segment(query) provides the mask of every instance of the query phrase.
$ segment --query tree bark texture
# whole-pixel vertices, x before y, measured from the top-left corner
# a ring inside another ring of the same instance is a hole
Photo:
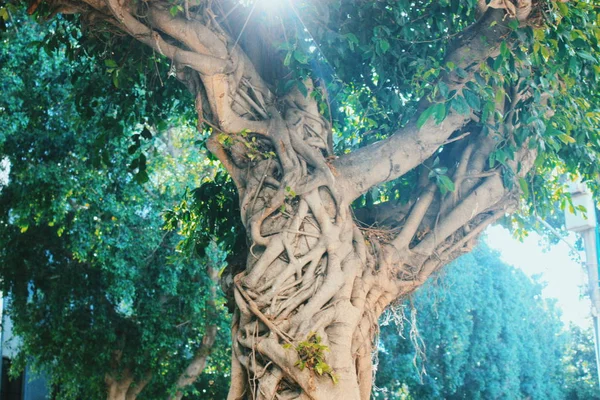
[[[265,51],[257,53],[243,48],[225,24],[228,2],[214,2],[223,6],[190,15],[170,15],[168,2],[133,2],[114,0],[86,0],[75,3],[59,1],[60,12],[77,12],[115,26],[173,60],[177,76],[195,96],[199,118],[213,127],[208,149],[219,158],[233,178],[240,194],[241,218],[247,230],[249,249],[246,268],[229,280],[236,304],[232,333],[232,382],[228,399],[368,399],[371,393],[373,340],[381,313],[392,303],[412,292],[440,267],[471,248],[474,241],[486,226],[516,208],[519,185],[508,185],[499,168],[488,166],[488,158],[501,140],[510,140],[511,126],[507,124],[493,133],[484,135],[472,116],[451,111],[440,125],[430,120],[419,128],[414,121],[386,139],[347,155],[333,156],[330,124],[319,112],[316,100],[295,90],[278,98],[271,89],[272,70],[265,70],[264,65],[280,63],[279,59],[265,60]],[[487,6],[480,1],[480,20],[454,39],[446,58],[468,73],[466,77],[447,72],[442,78],[451,90],[460,91],[487,58],[498,54],[500,43],[508,37],[507,22],[513,18],[524,24],[531,9],[530,1],[493,1]],[[400,177],[413,170],[420,176],[409,202],[386,202],[369,209],[351,210],[350,203],[373,187]],[[438,158],[455,185],[456,191],[442,194],[429,175],[434,158]],[[536,154],[525,148],[510,161],[517,174],[507,179],[514,182],[531,168]],[[306,362],[301,345],[309,343],[326,346],[320,367]],[[500,99],[496,108],[503,113],[510,113],[515,97],[524,94],[514,92],[512,99]],[[432,104],[424,98],[419,106],[422,111]],[[309,92],[321,89],[306,81]]]

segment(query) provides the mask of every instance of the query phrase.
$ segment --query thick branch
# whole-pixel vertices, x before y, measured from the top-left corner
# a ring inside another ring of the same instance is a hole
[[[215,342],[217,333],[216,317],[216,286],[218,282],[218,270],[208,265],[207,272],[211,281],[212,285],[209,289],[209,298],[206,303],[208,311],[208,319],[211,320],[210,325],[206,326],[206,331],[203,337],[201,345],[194,357],[183,373],[179,377],[176,383],[176,387],[178,390],[174,396],[170,397],[170,400],[180,400],[184,393],[180,390],[194,383],[201,374],[205,367],[207,358],[210,353]]]
[[[426,213],[434,199],[436,189],[436,185],[431,183],[424,191],[416,202],[407,219],[399,235],[394,240],[392,244],[397,248],[402,250],[407,249],[413,237],[417,231]]]
[[[126,400],[136,400],[137,397],[150,382],[152,378],[152,372],[147,372],[139,382],[135,382],[131,385],[127,391],[126,396]]]
[[[413,250],[419,254],[432,254],[438,244],[439,244],[478,215],[499,202],[506,193],[501,177],[498,175],[493,175],[485,180],[482,184],[475,189],[440,221],[439,225],[422,240]]]
[[[462,127],[470,120],[470,116],[450,111],[444,121],[438,125],[431,119],[419,129],[415,120],[385,140],[365,147],[339,159],[334,165],[336,169],[345,180],[345,190],[351,191],[354,198],[364,193],[372,187],[402,176],[429,158],[454,132]],[[469,76],[473,75],[480,63],[497,53],[500,45],[510,32],[506,24],[511,17],[504,10],[489,8],[479,21],[458,37],[446,59],[468,72]],[[457,77],[453,72],[445,75],[443,79],[451,89],[460,90],[466,81]],[[420,107],[421,111],[431,104],[424,100]]]

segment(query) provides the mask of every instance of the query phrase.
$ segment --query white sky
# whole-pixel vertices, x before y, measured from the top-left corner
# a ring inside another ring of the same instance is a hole
[[[541,281],[548,284],[543,291],[543,296],[549,298],[556,298],[563,313],[561,318],[566,325],[572,322],[583,327],[591,326],[590,311],[590,303],[588,299],[583,297],[587,278],[584,268],[577,259],[569,255],[570,249],[568,245],[562,241],[548,249],[540,243],[541,237],[533,233],[522,242],[516,239],[505,229],[499,226],[493,226],[486,230],[487,235],[486,242],[501,253],[501,259],[507,263],[521,269],[529,276],[541,273]],[[574,244],[576,237],[574,233],[567,238],[568,243]],[[580,260],[585,261],[585,254],[581,253]]]

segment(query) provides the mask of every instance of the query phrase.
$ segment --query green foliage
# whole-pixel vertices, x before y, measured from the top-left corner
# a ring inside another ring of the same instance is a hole
[[[415,399],[461,398],[476,399],[503,398],[562,399],[565,374],[562,359],[565,339],[561,333],[562,325],[558,319],[558,313],[553,302],[541,299],[541,285],[527,278],[522,272],[504,264],[498,258],[498,254],[481,244],[472,254],[465,255],[447,267],[444,276],[420,289],[412,301],[418,313],[417,321],[418,329],[425,346],[425,357],[421,362],[427,373],[421,377],[412,362],[416,352],[412,343],[400,337],[394,326],[382,326],[379,361],[376,384],[388,392],[375,392],[376,398],[396,398],[395,393],[408,392]],[[398,332],[409,337],[410,321]]]
[[[241,246],[245,246],[244,228],[239,217],[239,202],[235,187],[229,176],[222,171],[218,171],[214,176],[204,181],[198,188],[186,193],[181,201],[174,207],[165,211],[164,216],[166,229],[174,229],[178,227],[183,238],[178,246],[179,250],[185,253],[196,252],[202,256],[209,243],[214,240],[218,240],[224,251],[230,251]]]
[[[231,181],[205,156],[190,130],[195,118],[194,99],[169,76],[171,62],[126,36],[100,30],[81,36],[77,16],[59,16],[39,35],[13,5],[0,5],[0,90],[0,156],[10,160],[10,184],[0,193],[0,271],[2,290],[13,292],[13,315],[24,341],[23,354],[35,355],[34,362],[48,371],[65,396],[100,397],[104,373],[110,368],[111,349],[124,348],[123,365],[132,365],[139,376],[148,368],[157,371],[147,397],[169,385],[198,346],[207,318],[204,290],[209,284],[204,269],[207,263],[223,267],[223,251],[245,248],[236,195]],[[308,97],[306,78],[314,78],[320,112],[333,123],[336,154],[344,154],[389,136],[416,118],[418,128],[430,121],[440,125],[451,111],[475,116],[472,128],[492,136],[508,123],[516,127],[513,137],[502,139],[488,159],[489,168],[501,170],[507,186],[513,184],[515,173],[509,166],[520,148],[537,152],[534,173],[518,182],[524,197],[522,213],[505,222],[520,233],[532,214],[546,214],[558,221],[556,210],[573,206],[563,192],[561,174],[581,174],[599,192],[599,96],[600,13],[597,1],[544,2],[548,28],[510,26],[513,30],[497,55],[488,59],[459,93],[439,79],[450,72],[464,79],[468,72],[451,62],[443,62],[454,38],[475,21],[476,0],[447,0],[358,2],[346,0],[333,2],[323,23],[313,5],[300,2],[277,47],[288,73],[276,83],[278,94],[296,89]],[[429,350],[429,358],[440,360],[424,388],[405,370],[407,386],[424,397],[474,395],[496,397],[508,393],[555,398],[559,389],[540,378],[554,376],[557,357],[540,366],[542,344],[554,349],[555,315],[517,307],[514,295],[533,298],[540,293],[523,278],[481,255],[481,249],[453,283],[459,296],[442,321],[433,317],[434,306],[421,296],[420,314],[435,322],[420,329],[441,347]],[[360,206],[391,200],[409,202],[418,176],[414,172],[372,190],[356,202]],[[447,173],[456,161],[442,145],[429,175],[444,195],[456,189]],[[323,346],[315,335],[305,342],[303,367],[333,376],[324,363]],[[252,137],[242,136],[251,157],[273,157],[262,152]],[[227,369],[219,349],[217,360],[208,368],[215,377]],[[517,112],[503,114],[496,110],[496,102],[513,102]],[[175,16],[185,12],[184,2],[171,2],[170,13]],[[34,17],[42,20],[50,11],[42,5]],[[458,309],[467,312],[467,321],[455,321]],[[536,298],[537,311],[553,308]],[[529,95],[518,98],[510,89],[515,86]],[[419,109],[422,98],[430,99],[432,106]],[[528,329],[516,323],[524,319],[531,321]],[[484,345],[491,341],[501,343],[492,350]],[[222,136],[222,144],[231,144],[232,137]],[[221,323],[222,343],[228,328]],[[396,356],[400,359],[410,352],[405,349]],[[493,267],[481,268],[483,258]],[[209,247],[216,238],[222,245]],[[287,197],[296,196],[290,186]],[[160,214],[166,209],[164,226]]]
[[[477,120],[469,128],[487,135],[501,132],[506,123],[516,127],[513,135],[500,141],[489,159],[489,169],[501,169],[506,184],[512,187],[515,174],[521,167],[512,172],[511,162],[520,148],[529,148],[537,154],[534,171],[526,180],[519,183],[524,199],[520,216],[505,222],[517,230],[525,230],[528,216],[533,214],[550,215],[569,206],[569,197],[565,195],[562,174],[581,175],[598,192],[600,143],[597,128],[600,118],[597,88],[600,78],[597,55],[600,51],[600,15],[597,1],[559,2],[539,2],[539,25],[521,26],[517,23],[511,24],[512,32],[501,45],[497,56],[488,58],[460,91],[450,89],[440,78],[451,72],[465,79],[469,73],[453,63],[444,61],[444,57],[453,46],[453,39],[475,20],[476,0],[415,2],[401,0],[370,2],[339,1],[329,5],[327,18],[322,18],[320,8],[304,3],[298,11],[301,19],[309,22],[311,36],[306,39],[303,26],[291,18],[286,27],[287,42],[280,46],[293,62],[293,51],[302,47],[308,56],[308,64],[289,64],[293,79],[311,76],[327,94],[323,109],[330,111],[335,133],[335,149],[338,154],[349,152],[389,136],[417,116],[416,125],[421,128],[429,119],[439,125],[451,110],[461,114],[473,114]],[[415,176],[409,174],[378,188],[375,202],[396,199],[406,202],[397,188],[414,186]],[[451,168],[455,160],[442,147],[439,155],[441,167]],[[509,104],[517,111],[502,113],[495,109],[498,102]],[[450,183],[441,177],[436,180],[442,191],[452,191]],[[367,194],[356,203],[362,206],[371,204],[371,194]],[[424,96],[432,102],[429,107],[419,110],[419,103]],[[527,92],[527,96],[517,96],[514,87],[521,93]]]
[[[329,376],[334,383],[338,383],[338,379],[331,366],[326,363],[325,358],[325,353],[329,351],[329,347],[321,343],[321,337],[314,332],[310,332],[307,339],[298,343],[294,348],[298,356],[298,359],[295,364],[300,370],[304,370],[306,368],[320,376],[325,374]],[[284,348],[292,348],[292,345],[284,345]]]
[[[571,325],[568,333],[569,339],[564,360],[564,368],[566,373],[565,386],[565,399],[570,400],[595,400],[600,399],[598,391],[598,376],[594,345],[594,334],[592,329],[583,329],[575,325]]]
[[[10,162],[9,184],[0,189],[0,281],[2,293],[10,293],[15,333],[23,339],[16,368],[25,364],[46,372],[59,398],[105,398],[105,373],[118,374],[127,367],[137,378],[152,372],[152,381],[144,391],[144,399],[164,398],[201,344],[207,323],[218,325],[218,343],[209,364],[203,388],[216,398],[223,398],[223,381],[229,369],[227,350],[229,329],[222,302],[217,303],[217,315],[208,304],[207,290],[212,284],[206,273],[207,264],[218,269],[225,265],[223,249],[205,240],[202,253],[175,251],[183,238],[175,230],[163,230],[163,209],[175,206],[186,187],[195,187],[214,170],[201,149],[194,145],[195,127],[181,121],[188,112],[176,103],[163,104],[161,94],[142,82],[150,76],[142,73],[120,81],[120,88],[128,87],[127,93],[113,86],[115,68],[129,68],[121,61],[105,60],[102,66],[94,57],[86,57],[76,28],[60,19],[46,27],[45,32],[66,35],[68,43],[53,43],[54,37],[42,39],[37,26],[20,18],[19,32],[5,31],[0,41],[0,159]],[[120,362],[115,365],[115,353],[120,353]],[[178,117],[168,119],[164,111]]]

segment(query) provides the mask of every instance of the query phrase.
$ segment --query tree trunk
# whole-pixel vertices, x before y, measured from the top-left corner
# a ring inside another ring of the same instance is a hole
[[[508,199],[500,179],[496,175],[491,182],[480,183],[452,208],[444,204],[452,201],[451,196],[442,197],[433,184],[426,183],[404,219],[402,229],[368,229],[356,222],[348,205],[354,198],[348,197],[337,177],[335,169],[327,164],[326,153],[305,145],[310,139],[304,125],[279,124],[283,128],[278,135],[280,146],[275,145],[276,159],[266,157],[246,165],[247,174],[238,179],[241,201],[242,219],[246,224],[250,249],[246,269],[233,278],[233,289],[237,308],[233,323],[232,384],[228,399],[369,399],[371,391],[373,338],[378,329],[378,318],[390,303],[413,291],[438,267],[466,250],[483,227],[503,214]],[[326,345],[323,357],[316,361],[306,361],[308,354],[300,347]],[[488,203],[495,205],[494,211],[487,208]]]
[[[195,96],[200,122],[206,121],[213,131],[207,146],[230,173],[238,188],[242,221],[246,227],[250,249],[245,270],[231,278],[236,307],[232,332],[232,383],[228,399],[369,399],[372,382],[371,356],[378,318],[388,305],[413,291],[441,266],[470,249],[481,230],[517,206],[519,179],[529,171],[536,156],[526,143],[501,167],[488,161],[500,142],[514,141],[512,120],[517,99],[528,94],[511,87],[511,96],[496,96],[495,113],[491,113],[488,121],[450,109],[439,124],[431,119],[417,126],[416,118],[387,138],[353,152],[333,157],[331,123],[320,113],[312,82],[307,79],[308,97],[297,90],[276,97],[271,86],[282,74],[264,68],[282,64],[277,52],[260,45],[257,55],[239,45],[240,33],[233,35],[217,22],[245,28],[250,16],[231,23],[230,12],[240,11],[236,1],[219,10],[200,7],[194,17],[171,14],[168,3],[107,0],[83,0],[88,6],[72,5],[66,12],[82,12],[106,20],[173,61],[173,71]],[[500,45],[510,36],[509,22],[524,23],[530,13],[532,1],[522,0],[517,10],[511,1],[480,2],[481,19],[452,40],[444,60],[457,68],[441,74],[440,80],[458,96],[488,59],[499,54]],[[403,202],[389,200],[369,209],[351,211],[350,204],[373,187],[412,172],[417,176],[411,197]],[[455,190],[443,191],[436,186],[434,165]],[[419,105],[420,113],[447,100],[423,97]],[[245,36],[268,45],[273,37],[246,30]],[[484,124],[493,127],[490,134],[483,131]]]
[[[253,218],[248,230],[260,234],[259,245],[255,245],[250,253],[246,271],[235,277],[235,299],[238,307],[233,324],[233,380],[229,399],[254,398],[294,398],[301,395],[307,398],[339,398],[356,399],[368,397],[370,390],[371,341],[378,315],[388,302],[385,291],[373,284],[377,275],[363,235],[353,222],[348,209],[338,209],[332,196],[326,189],[313,189],[306,193],[288,197],[268,218]],[[302,371],[296,363],[303,354],[295,348],[302,343],[310,343],[311,336],[318,339],[315,344],[327,346],[323,361],[332,370],[319,375],[317,368],[328,371],[328,367],[308,363]],[[264,201],[270,202],[278,193],[265,185],[260,195],[261,203],[253,214],[264,214]],[[372,306],[378,303],[380,310],[374,310]],[[262,167],[256,170],[263,171],[268,161]]]
[[[108,389],[107,400],[127,400],[127,391],[129,387],[129,384],[124,382],[116,382],[107,385]]]
[[[105,380],[107,391],[107,400],[135,400],[138,396],[148,384],[152,378],[152,374],[148,372],[140,379],[136,381],[133,374],[129,368],[119,369],[118,366],[122,355],[122,351],[114,351],[112,363],[113,372],[105,374]]]

